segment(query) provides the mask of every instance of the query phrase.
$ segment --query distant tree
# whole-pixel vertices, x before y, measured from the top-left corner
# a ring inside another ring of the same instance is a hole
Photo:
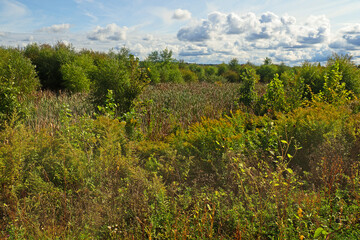
[[[272,60],[268,57],[267,56],[264,60],[263,65],[272,65]]]

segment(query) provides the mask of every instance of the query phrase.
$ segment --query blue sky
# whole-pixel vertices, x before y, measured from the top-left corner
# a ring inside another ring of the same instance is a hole
[[[102,51],[115,50],[125,46],[142,59],[146,58],[150,52],[167,48],[173,51],[175,57],[189,62],[206,63],[216,63],[227,62],[233,58],[237,58],[241,62],[261,63],[265,57],[270,57],[276,63],[282,62],[292,65],[299,65],[305,60],[313,62],[324,62],[333,52],[352,55],[355,62],[360,65],[360,1],[356,0],[239,0],[206,1],[202,0],[163,1],[159,0],[103,0],[0,0],[0,45],[21,47],[33,42],[54,44],[59,41],[70,43],[77,49],[85,48]]]

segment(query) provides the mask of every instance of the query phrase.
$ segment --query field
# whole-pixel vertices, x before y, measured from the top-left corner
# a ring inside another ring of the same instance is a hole
[[[349,56],[331,55],[326,66],[306,62],[301,66],[293,67],[271,63],[267,58],[263,65],[239,64],[235,58],[231,62],[212,66],[189,64],[171,58],[171,52],[164,50],[163,58],[140,61],[124,49],[119,52],[101,53],[89,51],[76,52],[68,46],[59,45],[53,46],[34,44],[22,49],[0,48],[0,239],[360,239],[360,103],[360,72]]]

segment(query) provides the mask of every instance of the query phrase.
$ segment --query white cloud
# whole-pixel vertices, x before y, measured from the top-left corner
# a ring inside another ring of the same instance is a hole
[[[322,43],[328,40],[328,39],[330,35],[330,21],[324,16],[310,16],[306,22],[303,26],[299,26],[299,32],[298,39],[297,39],[299,43],[308,44],[315,44]]]
[[[98,26],[90,33],[88,34],[87,38],[91,40],[98,41],[110,40],[113,41],[125,40],[126,38],[126,32],[128,28],[126,27],[120,27],[114,23],[110,24],[109,23],[106,27],[102,27]]]
[[[182,41],[185,41],[196,42],[208,40],[212,37],[210,36],[211,32],[211,25],[212,24],[207,21],[202,21],[201,23],[194,26],[186,27],[181,28],[178,32],[177,34],[177,38]]]
[[[57,25],[53,25],[49,27],[45,27],[41,29],[39,30],[43,32],[56,33],[65,32],[69,30],[70,28],[70,24],[59,24]]]
[[[176,10],[175,10],[172,16],[172,19],[180,20],[184,20],[189,19],[191,18],[191,14],[188,10],[178,9]]]
[[[260,46],[263,48],[276,48],[280,46],[289,47],[299,47],[302,45],[305,47],[311,45],[324,43],[330,37],[330,21],[324,16],[311,16],[306,22],[301,25],[296,23],[296,18],[287,15],[280,17],[273,13],[269,12],[262,14],[258,17],[253,13],[248,13],[244,15],[239,15],[234,13],[226,14],[218,12],[213,12],[208,15],[208,19],[200,21],[191,26],[184,27],[179,30],[177,36],[180,41],[199,42],[208,41],[216,39],[229,39],[229,35],[235,35],[239,39],[244,39],[256,46]]]

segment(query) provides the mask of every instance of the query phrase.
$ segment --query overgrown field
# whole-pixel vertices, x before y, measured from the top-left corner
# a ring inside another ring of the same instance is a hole
[[[154,52],[144,61],[139,61],[125,49],[117,53],[99,53],[86,50],[79,52],[60,44],[53,46],[33,44],[23,49],[0,48],[0,239],[360,239],[360,100],[360,72],[349,56],[331,55],[326,66],[305,62],[302,66],[294,67],[272,64],[269,58],[260,67],[250,64],[240,65],[235,58],[227,64],[208,66],[189,64],[173,59],[170,51]]]

